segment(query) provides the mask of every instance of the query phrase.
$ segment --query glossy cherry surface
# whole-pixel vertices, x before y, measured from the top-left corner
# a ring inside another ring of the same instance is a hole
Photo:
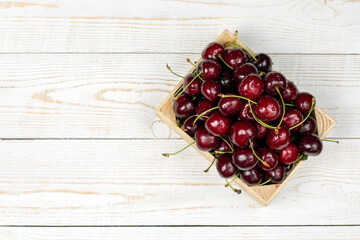
[[[184,80],[183,87],[185,90],[184,92],[189,95],[191,96],[195,96],[199,95],[201,91],[201,86],[202,82],[198,76],[195,80],[195,74],[190,74],[186,76]]]
[[[196,115],[199,115],[204,112],[210,109],[215,107],[215,104],[210,101],[206,99],[203,99],[202,101],[201,99],[196,107]],[[212,111],[207,112],[197,120],[204,121],[206,121],[208,116],[209,118],[211,114],[215,112],[215,110],[210,110]]]
[[[254,112],[257,117],[263,121],[272,121],[274,120],[281,114],[280,109],[280,105],[278,101],[273,97],[268,95],[264,95],[259,98],[259,99]]]
[[[237,85],[240,84],[243,79],[247,76],[251,74],[258,74],[258,71],[256,67],[251,63],[246,63],[234,69],[233,74],[233,78],[235,82]]]
[[[305,135],[303,134],[315,133],[316,129],[317,129],[317,125],[316,121],[313,117],[309,116],[301,126],[298,131],[299,133]]]
[[[295,101],[299,93],[299,92],[296,86],[292,81],[288,81],[285,89],[281,91],[282,96],[284,101],[288,103],[291,102]]]
[[[264,83],[263,81],[258,75],[254,74],[250,74],[243,79],[240,84],[239,84],[237,89],[239,94],[244,97],[248,98],[252,100],[256,100],[257,99],[263,94],[264,90]]]
[[[230,148],[234,146],[231,145],[230,147],[231,142],[229,138],[225,137],[226,141],[225,141],[222,139],[220,139],[218,144],[215,149],[215,150],[221,152],[227,152],[225,153],[230,152],[228,153],[232,152],[232,148]]]
[[[240,49],[231,49],[225,51],[223,58],[226,63],[233,68],[235,68],[242,65],[246,63],[246,56],[244,52]]]
[[[219,79],[220,87],[221,85],[222,92],[236,92],[235,89],[235,83],[232,76],[232,72],[228,69],[223,71]]]
[[[300,152],[307,155],[316,156],[320,154],[323,148],[322,143],[318,136],[314,134],[306,134],[300,138],[299,144],[299,148]]]
[[[273,169],[277,166],[279,159],[279,158],[275,151],[272,150],[268,148],[264,147],[265,148],[261,148],[258,156],[266,163],[268,164],[266,165],[260,161],[258,163],[259,168],[263,169],[265,171],[269,171]]]
[[[272,66],[272,60],[269,55],[263,53],[259,53],[256,57],[256,61],[254,60],[252,60],[254,64],[257,68],[259,71],[268,72],[271,70]]]
[[[196,116],[192,116],[187,119],[186,120],[182,126],[182,128],[185,132],[191,136],[194,136],[196,131],[198,130],[201,125],[202,127],[202,123],[201,121],[197,121],[194,123],[195,118],[196,120]]]
[[[235,165],[241,170],[246,171],[244,170],[249,170],[253,168],[257,165],[258,160],[254,155],[251,149],[237,149],[232,155],[232,160]]]
[[[291,141],[291,136],[289,131],[286,127],[282,126],[280,128],[275,130],[273,129],[269,129],[266,138],[266,142],[268,146],[269,147],[274,150],[280,150],[287,146],[288,146]]]
[[[302,122],[303,120],[303,116],[301,112],[299,110],[295,109],[290,109],[286,110],[282,124],[288,128],[289,129],[294,126]],[[289,132],[295,132],[299,130],[301,126],[300,124],[299,126],[294,128]]]
[[[254,120],[254,118],[251,112],[250,111],[250,106],[248,102],[244,102],[244,103],[239,112],[239,118],[241,119],[250,120]],[[253,103],[251,103],[252,110],[254,110],[256,105]]]
[[[309,93],[305,92],[301,92],[303,93],[298,94],[298,96],[296,100],[295,101],[296,108],[304,114],[306,114],[310,111],[312,103],[313,96]]]
[[[271,170],[264,173],[264,178],[267,179],[271,179],[271,182],[276,183],[282,183],[285,178],[286,174],[286,170],[284,165],[280,164],[278,164],[275,168]]]
[[[218,106],[221,113],[226,116],[231,116],[236,114],[239,113],[240,110],[243,104],[241,99],[240,98],[232,97],[226,97],[219,100]]]
[[[197,67],[197,71],[198,73],[202,72],[201,77],[206,80],[208,79],[212,79],[212,80],[216,79],[220,76],[221,72],[222,69],[220,64],[217,62],[213,60],[202,60]]]
[[[260,139],[264,138],[268,130],[266,127],[257,122],[255,122],[255,127],[256,125],[257,132],[254,139]]]
[[[222,57],[224,55],[225,49],[223,45],[217,42],[211,42],[205,47],[201,54],[201,55],[203,59],[216,60],[218,59],[218,55],[219,53]]]
[[[298,147],[295,144],[291,143],[288,146],[283,148],[280,152],[279,157],[279,161],[283,164],[289,165],[290,164],[294,163],[298,159],[300,155]]]
[[[195,107],[194,103],[189,97],[185,95],[181,95],[174,103],[173,108],[175,115],[180,118],[187,118],[191,116],[195,111]]]
[[[236,166],[232,163],[232,159],[231,154],[222,154],[218,159],[216,165],[217,170],[220,176],[224,178],[228,178],[234,176],[237,172],[238,170]]]
[[[233,123],[230,129],[230,138],[233,143],[237,146],[243,148],[249,145],[249,140],[251,140],[255,137],[256,133],[256,127],[250,122],[246,120],[241,120]]]
[[[231,122],[229,118],[220,113],[220,111],[215,111],[205,122],[205,127],[207,131],[213,135],[218,137],[222,137],[226,135],[228,132],[230,128],[231,124]]]
[[[276,89],[277,88],[279,88],[280,91],[282,91],[286,88],[287,84],[287,81],[284,75],[279,72],[277,72],[273,71],[268,73],[265,78],[265,91],[270,95],[277,95],[278,93]]]
[[[263,176],[263,173],[257,168],[255,167],[249,170],[243,171],[240,173],[240,177],[242,181],[243,181],[247,184],[251,186],[251,185],[255,185],[259,184],[262,180]]]
[[[201,92],[204,97],[208,100],[212,102],[216,102],[219,98],[218,94],[220,94],[221,90],[219,83],[215,81],[211,80],[207,80],[203,82],[201,86]]]
[[[196,131],[195,136],[195,138],[196,144],[199,149],[203,151],[209,151],[216,147],[219,141],[217,137],[209,133],[208,132],[205,128],[206,127],[201,127]]]

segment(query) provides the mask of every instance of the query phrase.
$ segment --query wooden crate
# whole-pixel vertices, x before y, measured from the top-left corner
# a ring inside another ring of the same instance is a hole
[[[300,167],[304,163],[300,161],[290,174],[286,178],[281,184],[274,184],[262,186],[249,186],[240,179],[238,178],[234,181],[245,191],[249,194],[257,201],[263,206],[267,206],[274,198],[277,194],[285,185]],[[183,79],[179,83],[170,93],[156,109],[156,113],[159,118],[180,136],[184,139],[189,143],[194,141],[188,134],[178,127],[175,121],[176,119],[175,115],[173,111],[173,102],[174,93],[183,85]],[[335,120],[318,107],[316,105],[315,110],[318,132],[320,138],[324,138],[329,132],[336,124]],[[224,44],[228,42],[233,41],[234,35],[228,31],[224,30],[215,41]],[[198,149],[196,145],[192,145],[196,150],[211,162],[213,160],[213,156],[209,152],[205,152]],[[244,44],[237,39],[237,43],[249,52],[255,55],[257,55],[251,50]],[[193,66],[188,73],[188,74],[192,73],[195,69]],[[196,62],[198,63],[202,60],[201,58]]]

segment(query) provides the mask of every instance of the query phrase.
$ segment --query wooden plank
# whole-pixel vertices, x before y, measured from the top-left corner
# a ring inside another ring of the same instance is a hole
[[[238,195],[224,187],[225,181],[219,177],[214,167],[207,174],[202,171],[209,163],[191,148],[179,155],[169,158],[162,157],[160,153],[173,152],[186,145],[183,140],[168,140],[90,140],[82,141],[76,140],[58,141],[54,140],[0,141],[0,164],[0,225],[132,225],[155,224],[164,225],[181,224],[224,225],[273,225],[360,224],[360,178],[357,170],[360,166],[357,156],[360,151],[360,140],[341,140],[341,144],[325,143],[323,154],[307,160],[269,206],[264,209],[245,193]]]
[[[64,227],[53,227],[49,228],[43,227],[33,227],[29,228],[21,227],[6,227],[0,228],[0,238],[10,240],[21,240],[25,239],[38,240],[92,240],[105,239],[109,240],[128,239],[141,240],[139,239],[149,240],[153,239],[155,240],[170,239],[169,236],[173,239],[207,239],[211,240],[226,239],[257,239],[280,240],[297,239],[301,240],[306,239],[315,239],[338,240],[342,239],[351,240],[358,240],[360,237],[360,227],[323,227],[316,226],[312,227],[222,227],[145,227],[108,227],[104,228],[100,227],[90,227],[85,228],[77,227],[68,228]]]
[[[194,52],[199,53],[206,44],[220,34],[225,28],[232,31],[239,30],[242,41],[255,51],[278,53],[360,53],[360,16],[358,12],[360,5],[359,1],[316,1],[268,0],[265,4],[262,0],[248,1],[244,0],[240,1],[221,0],[210,2],[206,0],[192,1],[177,0],[167,1],[156,0],[139,2],[130,0],[124,1],[109,0],[105,1],[90,0],[83,2],[76,2],[69,0],[24,0],[13,2],[6,1],[0,3],[0,28],[3,32],[0,36],[0,52],[167,52]]]

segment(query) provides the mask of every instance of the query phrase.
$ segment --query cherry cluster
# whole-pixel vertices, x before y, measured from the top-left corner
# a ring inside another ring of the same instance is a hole
[[[281,183],[299,161],[307,159],[307,155],[317,156],[322,150],[322,143],[316,132],[317,128],[313,111],[315,104],[315,98],[308,92],[299,92],[294,82],[287,80],[283,74],[272,70],[272,60],[267,54],[261,53],[254,56],[237,44],[236,35],[234,41],[223,45],[217,42],[209,43],[202,52],[202,61],[196,65],[188,59],[187,61],[196,67],[195,71],[184,78],[183,86],[175,93],[173,109],[179,126],[191,136],[199,149],[203,151],[208,151],[215,157],[207,172],[217,158],[216,165],[219,175],[226,179],[234,176],[239,177],[249,185],[261,185],[275,183]],[[170,71],[179,76],[171,70],[168,65]],[[167,156],[172,154],[163,154]]]

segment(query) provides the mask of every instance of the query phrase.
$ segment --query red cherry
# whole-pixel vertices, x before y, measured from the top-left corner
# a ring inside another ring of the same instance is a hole
[[[217,42],[210,42],[202,52],[201,55],[203,59],[217,60],[218,58],[218,54],[223,55],[225,51],[225,49],[223,45]]]
[[[254,63],[257,68],[259,71],[268,72],[271,70],[272,66],[272,62],[271,58],[267,54],[261,53],[259,53],[256,57],[256,62],[254,59]]]
[[[316,120],[312,117],[310,115],[300,127],[298,131],[299,133],[305,135],[303,134],[315,133],[316,129],[317,129],[317,125]]]
[[[258,74],[258,70],[257,69],[254,65],[250,63],[246,63],[234,69],[233,76],[234,80],[238,86],[238,84],[240,84],[243,79],[247,76],[251,74]]]
[[[221,65],[217,62],[213,60],[204,60],[200,62],[197,67],[197,72],[202,72],[201,77],[206,80],[211,79],[213,80],[218,78],[220,76],[221,72]]]
[[[219,82],[221,86],[222,92],[235,92],[235,82],[233,80],[232,73],[231,71],[226,69],[226,70],[223,71],[220,77]]]
[[[221,98],[218,104],[219,109],[222,114],[226,116],[230,116],[238,113],[240,110],[243,104],[241,99],[236,97],[224,97],[226,98]]]
[[[249,140],[251,140],[255,137],[256,133],[256,128],[253,124],[248,121],[244,120],[240,120],[233,123],[230,129],[230,138],[233,143],[237,146],[243,148],[248,146],[249,144]]]
[[[276,183],[280,183],[284,180],[286,175],[286,171],[284,165],[278,164],[275,168],[269,171],[266,171],[264,174],[265,179],[271,179],[271,182]]]
[[[255,127],[256,125],[257,132],[254,139],[260,139],[264,138],[267,132],[267,128],[259,123],[257,122],[255,122]]]
[[[251,185],[255,185],[259,184],[262,180],[263,174],[258,168],[255,167],[249,170],[243,171],[240,174],[240,178],[247,184],[251,186]]]
[[[223,59],[230,67],[235,68],[246,63],[246,57],[245,52],[239,49],[231,49],[226,51],[225,51]]]
[[[266,163],[268,164],[267,166],[263,164],[260,160],[258,163],[258,166],[265,171],[269,171],[273,169],[277,166],[278,162],[278,157],[276,153],[272,150],[268,148],[261,148],[259,157]]]
[[[272,121],[274,120],[281,114],[280,109],[280,105],[278,101],[274,98],[268,95],[263,95],[259,99],[254,111],[256,116],[260,119],[264,121]]]
[[[283,164],[287,164],[285,165],[291,164],[296,162],[299,157],[299,150],[295,144],[291,143],[286,147],[284,148],[280,151],[280,156],[279,161]]]
[[[287,83],[287,87],[283,90],[282,89],[281,94],[282,96],[284,101],[288,103],[291,102],[295,101],[299,93],[299,92],[296,86],[292,81],[288,81]]]
[[[306,134],[308,135],[304,135],[300,138],[299,145],[299,149],[302,153],[307,155],[316,156],[320,154],[323,148],[322,143],[318,136],[314,134]]]
[[[174,101],[173,109],[176,116],[180,118],[187,118],[194,114],[195,109],[195,106],[193,102],[189,97],[185,95],[181,95],[176,101]]]
[[[274,150],[280,150],[287,146],[288,146],[291,141],[291,136],[289,131],[286,127],[282,126],[279,127],[281,128],[275,129],[269,129],[266,138],[266,142],[269,147]]]
[[[251,112],[250,111],[250,107],[248,102],[245,102],[241,108],[239,112],[239,115],[240,119],[250,120],[254,120],[254,118]],[[254,111],[256,105],[253,103],[251,103],[251,107]]]
[[[195,136],[196,144],[199,149],[203,151],[209,151],[216,147],[218,143],[218,138],[208,132],[205,128],[206,127],[201,127],[196,131]]]
[[[287,84],[287,82],[285,76],[279,72],[272,71],[274,72],[269,72],[265,77],[265,91],[270,95],[274,95],[278,94],[276,88],[279,88],[280,91],[282,91],[286,88]]]
[[[230,138],[229,140],[226,136],[224,139],[227,141],[225,141],[222,139],[220,139],[219,143],[215,149],[216,151],[221,152],[232,152],[232,144],[231,146],[228,144],[231,144]]]
[[[196,119],[196,116],[192,116],[187,119],[186,119],[181,128],[187,133],[191,136],[194,136],[195,133],[199,128],[202,124],[200,121],[196,121],[194,124],[194,120]]]
[[[201,86],[201,92],[205,98],[212,102],[216,102],[219,98],[218,94],[220,94],[220,86],[217,81],[207,80],[203,82]]]
[[[286,110],[282,124],[288,128],[289,129],[294,126],[302,122],[303,121],[303,117],[302,113],[299,110],[295,109],[290,109]],[[296,132],[301,126],[300,124],[299,126],[290,130],[290,132]]]
[[[195,79],[195,74],[188,74],[184,80],[183,87],[185,89],[185,93],[191,96],[196,96],[200,94],[201,90],[201,86],[202,82],[198,77]]]
[[[223,115],[218,111],[216,111],[207,119],[205,123],[205,127],[209,133],[210,133],[215,136],[220,137],[221,137],[225,136],[228,132],[230,128],[231,122],[229,118]]]
[[[255,167],[258,161],[258,160],[254,155],[251,149],[238,149],[233,153],[232,157],[233,163],[241,170],[246,171],[244,170],[249,170]]]
[[[244,97],[248,98],[252,100],[256,100],[257,99],[263,94],[264,90],[264,85],[263,81],[258,75],[254,74],[250,74],[243,79],[240,84],[239,84],[237,89],[239,94]]]
[[[208,110],[215,107],[215,105],[213,103],[206,99],[202,99],[204,100],[200,100],[196,108],[196,115],[199,115]],[[216,111],[214,110],[207,112],[197,120],[206,121],[208,116],[209,117]]]
[[[221,177],[225,178],[229,178],[233,176],[237,173],[238,169],[236,167],[232,162],[232,159],[231,154],[224,154],[220,156],[216,164],[216,167],[218,172]]]
[[[303,93],[300,93],[295,101],[296,108],[302,112],[303,114],[307,114],[310,110],[312,105],[313,97],[310,93],[305,92],[301,92]]]

